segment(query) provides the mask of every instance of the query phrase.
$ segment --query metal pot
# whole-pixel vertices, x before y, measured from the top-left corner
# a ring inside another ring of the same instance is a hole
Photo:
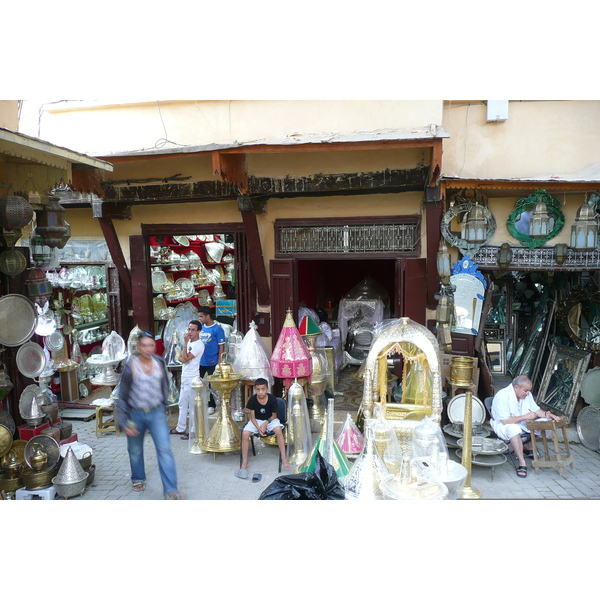
[[[55,439],[58,443],[60,440],[61,431],[59,427],[55,426],[50,426],[42,431],[39,435],[46,435]]]
[[[66,483],[60,483],[55,476],[52,480],[52,483],[56,490],[56,494],[66,499],[79,495],[82,495],[85,490],[86,484],[89,474],[85,473],[83,478],[77,481]]]
[[[21,477],[25,486],[28,490],[34,490],[46,488],[52,485],[52,480],[56,473],[56,469],[37,471],[32,470],[34,469],[27,468],[22,471]]]
[[[88,477],[86,481],[86,487],[90,486],[93,482],[95,477],[96,466],[92,464],[87,472],[88,472]]]

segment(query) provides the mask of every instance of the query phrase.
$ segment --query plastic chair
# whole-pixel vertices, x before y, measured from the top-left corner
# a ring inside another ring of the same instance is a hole
[[[287,425],[287,406],[285,400],[281,398],[276,398],[277,402],[277,416],[282,426],[282,433],[284,433]],[[256,456],[254,441],[254,438],[259,438],[264,440],[276,435],[274,431],[262,437],[257,433],[251,434],[250,439],[253,455]],[[281,473],[282,461],[281,453],[279,453],[279,459],[278,472]],[[242,463],[242,455],[240,449],[240,467]]]

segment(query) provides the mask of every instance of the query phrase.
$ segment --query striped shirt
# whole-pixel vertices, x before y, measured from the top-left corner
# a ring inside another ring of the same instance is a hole
[[[133,362],[132,366],[133,384],[131,387],[129,401],[131,408],[146,412],[158,408],[162,402],[162,398],[160,398],[161,380],[164,374],[158,363],[153,360],[153,368],[151,374],[146,374],[141,367],[139,360],[137,356],[132,356]]]

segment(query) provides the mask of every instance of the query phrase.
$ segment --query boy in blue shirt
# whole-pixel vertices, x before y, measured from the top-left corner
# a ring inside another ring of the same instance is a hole
[[[202,378],[206,375],[213,375],[216,365],[220,362],[225,346],[225,334],[218,322],[214,321],[210,307],[206,306],[201,306],[198,310],[198,314],[199,320],[202,325],[202,329],[200,333],[200,340],[202,340],[205,346],[200,363],[199,373]],[[216,405],[214,398],[211,396],[208,405],[208,414],[214,414]]]

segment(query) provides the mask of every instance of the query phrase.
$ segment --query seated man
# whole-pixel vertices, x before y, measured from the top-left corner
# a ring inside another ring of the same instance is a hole
[[[289,470],[290,466],[287,461],[285,444],[281,424],[277,416],[277,398],[268,392],[268,380],[261,378],[256,378],[254,386],[255,394],[250,397],[246,406],[250,419],[242,431],[242,462],[240,470],[236,471],[235,475],[243,479],[247,479],[249,439],[252,434],[257,432],[262,438],[271,432],[275,433],[284,468]]]
[[[530,443],[524,445],[521,438],[521,434],[529,432],[526,425],[526,421],[541,418],[552,419],[559,422],[560,417],[542,409],[535,403],[531,392],[532,384],[529,378],[525,376],[518,376],[513,379],[512,383],[497,392],[493,400],[491,426],[498,437],[510,443],[518,460],[517,475],[521,477],[527,477],[527,469],[525,461],[525,456],[532,458],[533,454]],[[524,454],[524,449],[528,451]]]

